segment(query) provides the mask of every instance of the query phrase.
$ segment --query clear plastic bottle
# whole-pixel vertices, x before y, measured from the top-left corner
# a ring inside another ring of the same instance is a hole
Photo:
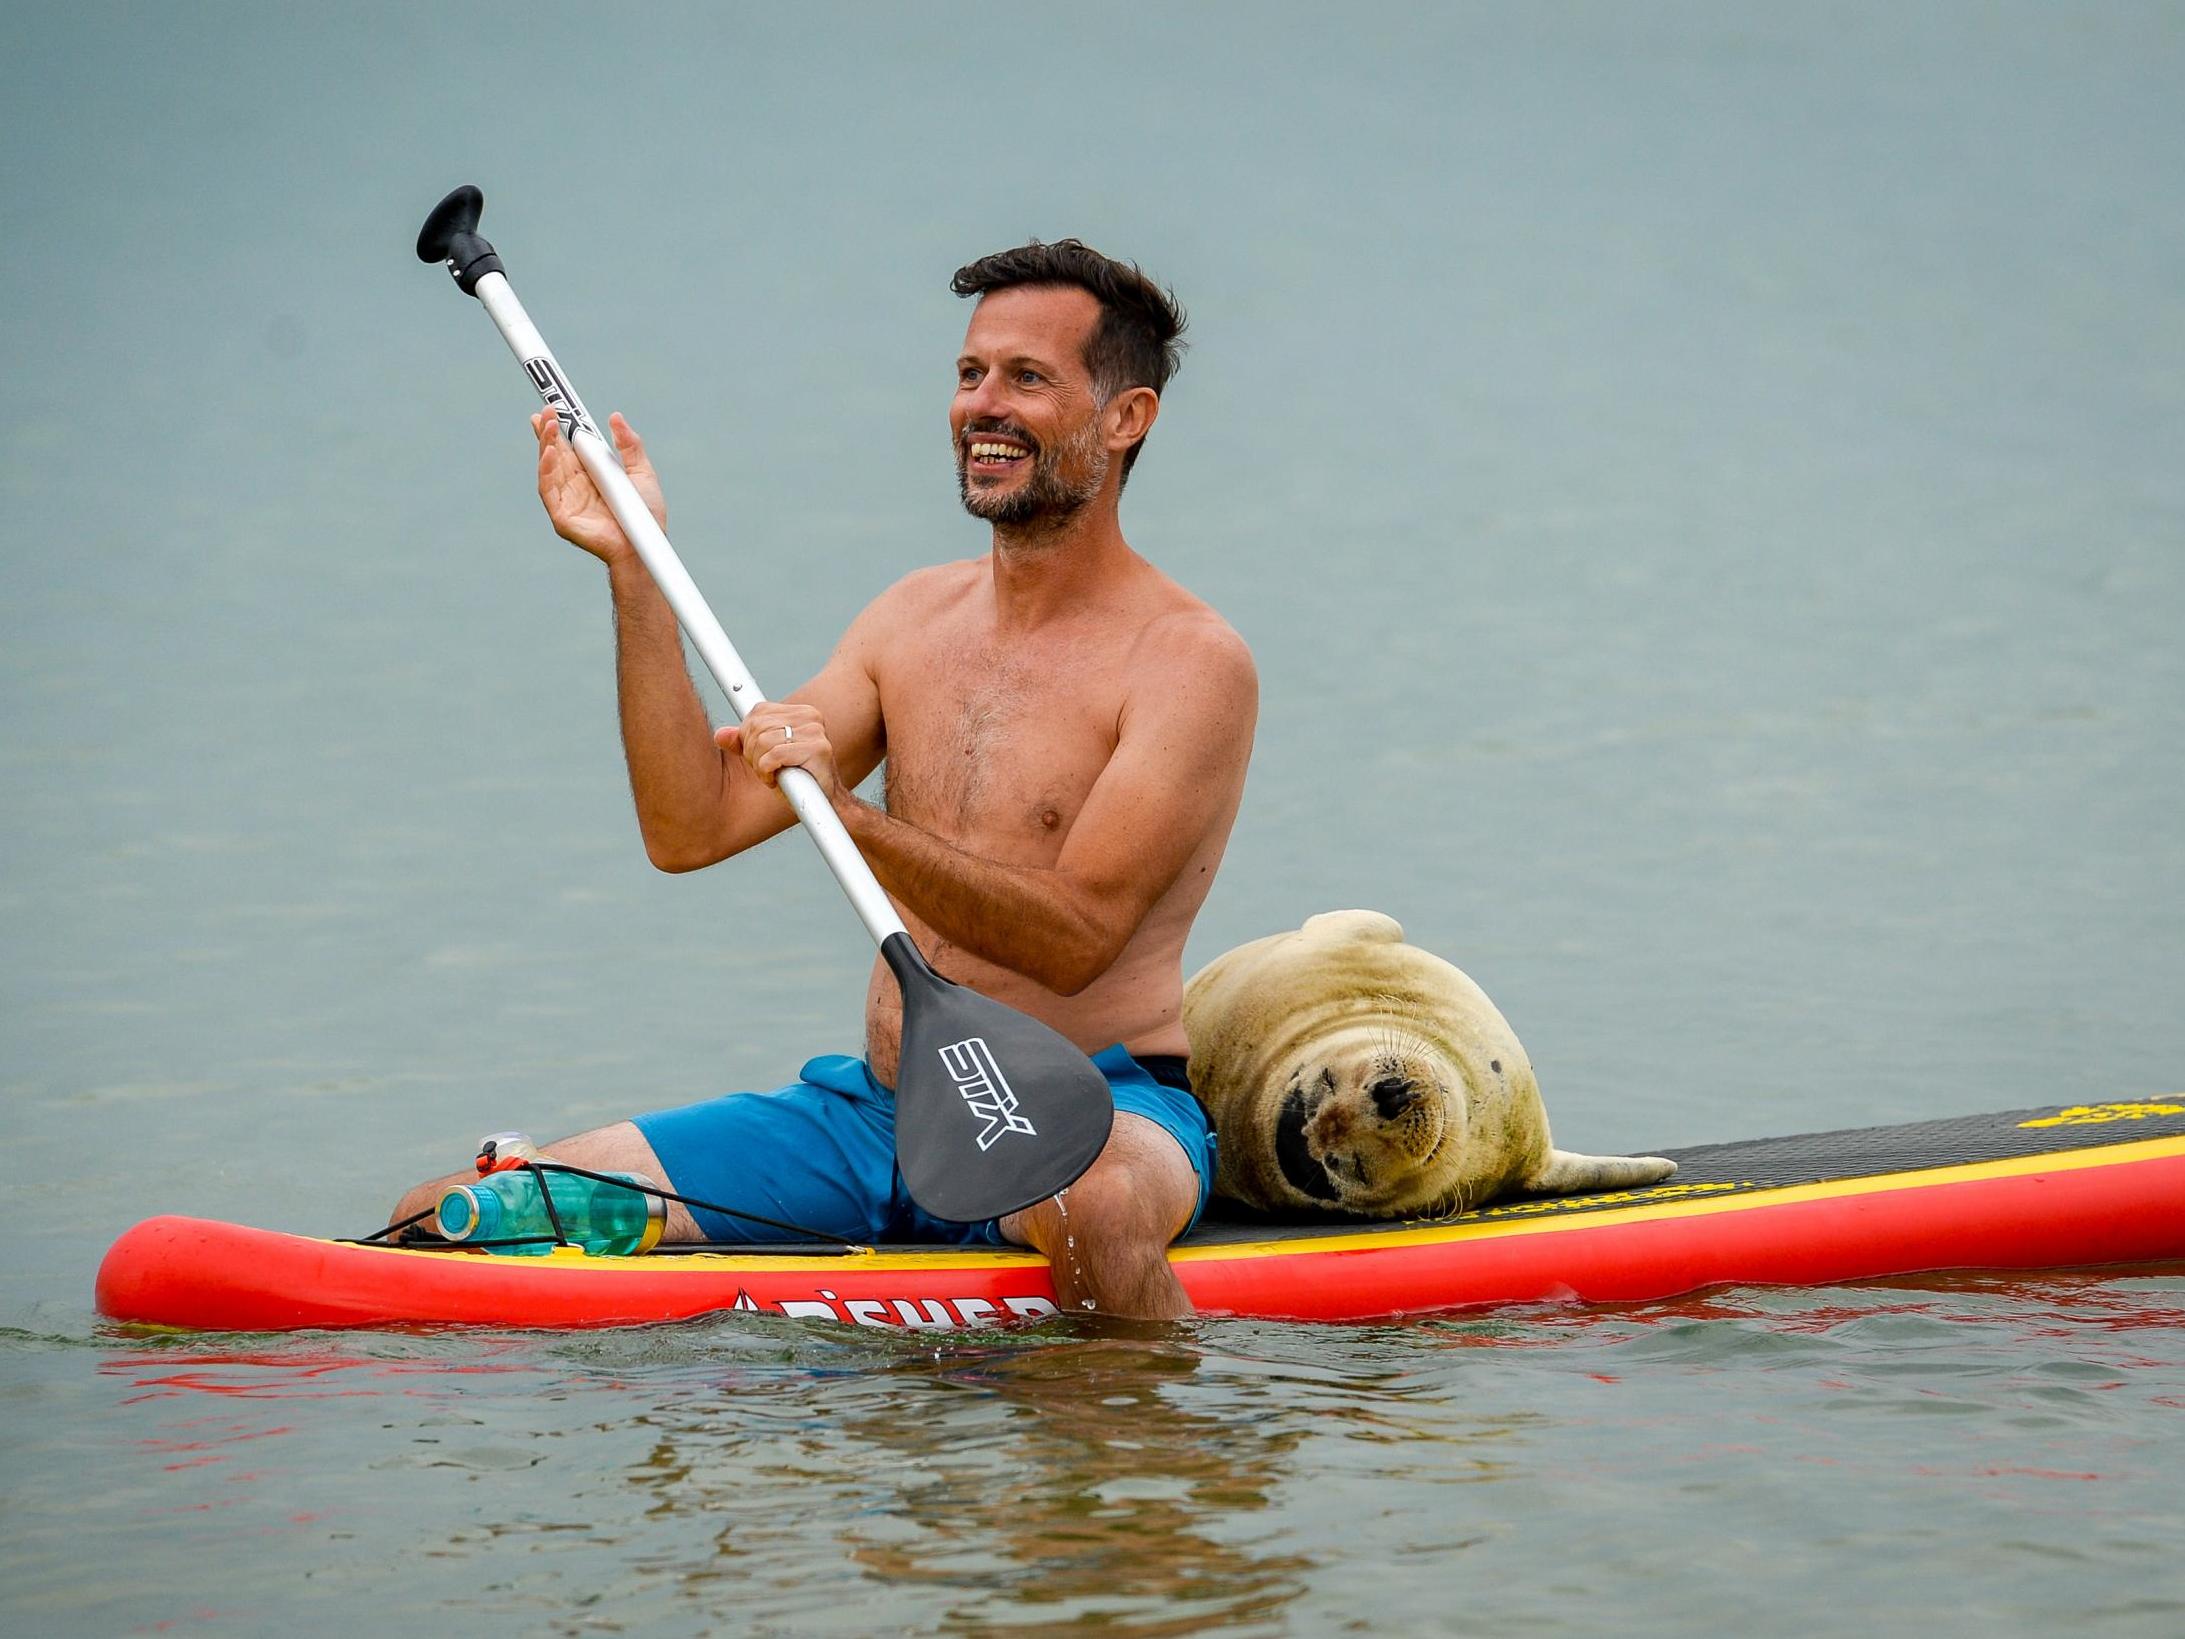
[[[526,1244],[485,1246],[483,1250],[514,1255],[542,1255],[555,1250],[554,1227],[540,1193],[543,1179],[567,1240],[594,1255],[625,1256],[649,1251],[659,1242],[665,1223],[665,1202],[630,1185],[658,1186],[640,1173],[617,1173],[605,1175],[623,1182],[604,1183],[574,1174],[523,1169],[494,1171],[474,1183],[452,1186],[442,1193],[435,1212],[438,1232],[450,1242],[463,1243],[523,1239]]]

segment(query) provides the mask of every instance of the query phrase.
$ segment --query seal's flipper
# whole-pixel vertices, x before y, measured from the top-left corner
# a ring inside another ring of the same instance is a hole
[[[1658,1183],[1676,1173],[1676,1162],[1657,1157],[1607,1157],[1586,1155],[1554,1149],[1520,1186],[1528,1194],[1556,1196],[1635,1188]]]

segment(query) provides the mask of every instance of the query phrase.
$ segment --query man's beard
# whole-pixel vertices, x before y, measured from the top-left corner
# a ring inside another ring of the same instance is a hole
[[[968,469],[970,433],[955,442],[960,498],[968,513],[1003,530],[1054,529],[1067,522],[1098,494],[1106,479],[1110,456],[1100,436],[1097,417],[1090,417],[1058,447],[1039,446],[1029,457],[1033,469],[1021,486],[1003,494],[973,488]],[[1028,436],[1014,427],[979,428],[1029,442]],[[1079,477],[1068,477],[1066,468],[1077,468]]]

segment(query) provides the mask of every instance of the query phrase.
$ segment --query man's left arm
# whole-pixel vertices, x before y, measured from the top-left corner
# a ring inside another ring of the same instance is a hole
[[[1105,973],[1216,827],[1228,824],[1240,797],[1257,717],[1257,679],[1250,653],[1236,632],[1211,614],[1173,618],[1149,636],[1136,660],[1138,674],[1119,723],[1117,748],[1086,799],[1053,866],[1027,867],[984,860],[844,792],[837,808],[882,884],[944,938],[981,958],[1023,974],[1061,995],[1077,994]]]

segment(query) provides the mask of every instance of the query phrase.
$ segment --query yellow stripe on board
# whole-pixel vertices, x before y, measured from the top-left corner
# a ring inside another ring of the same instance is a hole
[[[1755,1187],[1696,1184],[1687,1199],[1651,1200],[1625,1208],[1579,1210],[1527,1219],[1492,1221],[1471,1217],[1443,1223],[1171,1248],[1171,1262],[1226,1261],[1369,1250],[1392,1250],[1712,1215],[1749,1209],[2106,1166],[2185,1155],[2185,1135],[1798,1185]],[[498,1263],[512,1272],[528,1265],[544,1272],[580,1267],[594,1273],[660,1275],[681,1269],[714,1275],[771,1271],[869,1273],[1047,1267],[1048,1260],[1034,1251],[940,1248],[881,1252],[864,1248],[825,1257],[695,1253],[595,1259],[573,1249]],[[373,1246],[372,1251],[445,1262],[449,1253]]]
[[[2185,1103],[2136,1102],[2114,1102],[2066,1107],[2052,1115],[2018,1122],[2020,1129],[2033,1129],[2064,1126],[2106,1125],[2124,1121],[2132,1121],[2185,1114]]]
[[[1754,1208],[1859,1196],[2185,1156],[2184,1136],[1799,1185],[1764,1186],[1729,1195],[1701,1196],[1663,1204],[1570,1213],[1538,1219],[1509,1222],[1458,1221],[1389,1232],[1317,1236],[1312,1238],[1172,1249],[1171,1262],[1422,1246],[1703,1216]]]
[[[656,1253],[643,1256],[593,1257],[576,1248],[557,1248],[545,1254],[495,1258],[496,1272],[536,1268],[545,1272],[579,1268],[595,1273],[659,1275],[687,1269],[716,1275],[786,1270],[805,1272],[835,1271],[847,1274],[917,1270],[1024,1267],[1047,1269],[1049,1261],[1041,1254],[1020,1249],[937,1247],[928,1250],[879,1252],[869,1247],[852,1247],[837,1255],[811,1256],[722,1253]],[[366,1250],[404,1257],[425,1258],[446,1266],[450,1252],[374,1245]]]

